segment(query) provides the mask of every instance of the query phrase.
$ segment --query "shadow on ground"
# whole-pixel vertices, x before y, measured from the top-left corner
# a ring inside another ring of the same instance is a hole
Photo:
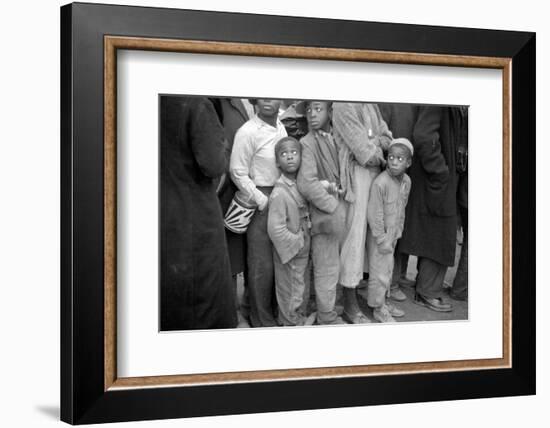
[[[60,410],[58,406],[50,405],[38,405],[40,406],[36,406],[36,410],[52,419],[59,420],[60,418]]]

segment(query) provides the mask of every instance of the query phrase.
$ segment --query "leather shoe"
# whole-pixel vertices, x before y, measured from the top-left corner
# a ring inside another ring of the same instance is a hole
[[[352,324],[366,324],[371,323],[371,321],[366,315],[361,312],[358,312],[352,315],[351,315],[346,312],[344,312],[342,317],[347,323]]]
[[[405,314],[406,313],[402,310],[398,308],[389,302],[386,302],[385,306],[386,306],[391,316],[394,317],[399,318],[404,316]]]
[[[390,294],[389,296],[392,300],[400,302],[407,300],[407,296],[404,293],[400,288],[397,287],[395,288],[390,289]]]
[[[405,277],[402,277],[398,280],[398,284],[402,286],[412,288],[416,285],[416,281],[412,280],[409,279]]]
[[[451,290],[449,291],[449,295],[453,300],[460,301],[467,301],[468,299],[468,298],[467,294],[456,294]]]
[[[395,320],[392,316],[386,305],[381,306],[383,307],[375,308],[373,310],[373,315],[374,319],[381,323],[384,323],[395,322]]]
[[[449,312],[453,309],[451,304],[446,302],[441,298],[426,298],[418,294],[416,294],[414,299],[415,303],[420,304],[418,305],[424,306],[432,310],[439,312]]]

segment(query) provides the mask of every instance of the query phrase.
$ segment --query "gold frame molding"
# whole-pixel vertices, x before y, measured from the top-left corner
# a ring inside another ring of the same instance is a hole
[[[511,104],[512,58],[445,55],[289,46],[220,42],[105,36],[104,41],[104,359],[104,390],[172,386],[188,386],[210,384],[348,377],[433,372],[510,368],[512,360],[511,350],[512,338],[511,292],[512,262],[512,206],[511,202],[512,190],[511,135],[512,113]],[[503,85],[503,245],[503,316],[502,325],[503,341],[502,358],[414,363],[276,370],[121,378],[117,377],[116,340],[117,323],[116,316],[116,187],[116,132],[117,114],[116,107],[117,49],[252,56],[368,62],[451,66],[501,69]]]

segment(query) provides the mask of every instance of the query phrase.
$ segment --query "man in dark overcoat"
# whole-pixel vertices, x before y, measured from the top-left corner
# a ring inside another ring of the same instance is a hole
[[[229,151],[231,152],[236,132],[242,125],[252,117],[246,109],[241,99],[237,98],[210,98],[213,104],[223,127]],[[235,296],[236,302],[238,302],[237,295],[237,282],[236,278],[238,274],[244,272],[246,267],[246,235],[235,233],[225,228]],[[218,187],[218,196],[223,214],[225,214],[232,200],[235,193],[238,189],[231,179],[228,168],[222,177]],[[245,289],[244,303],[245,307],[241,310],[245,313],[238,312],[239,322],[240,327],[248,324],[246,320],[248,316],[247,294]],[[246,281],[246,275],[244,277]]]
[[[443,312],[452,311],[452,306],[443,292],[443,284],[447,268],[453,266],[455,258],[457,223],[456,188],[457,184],[456,155],[459,121],[459,107],[418,106],[418,114],[413,134],[414,156],[409,172],[412,182],[412,186],[406,211],[405,228],[399,244],[399,252],[418,256],[418,274],[416,280],[416,301],[433,310]]]
[[[216,180],[226,169],[228,155],[223,130],[212,104],[208,99],[200,97],[162,96],[160,100],[161,179],[160,194],[160,229],[161,330],[175,330],[221,328],[231,328],[236,326],[236,309],[221,209],[216,193]]]
[[[456,273],[450,293],[451,298],[464,301],[468,299],[468,215],[468,120],[468,111],[466,106],[462,106],[459,111],[460,115],[459,118],[461,125],[461,131],[459,135],[457,151],[457,167],[458,177],[457,200],[458,211],[460,218],[460,224],[462,231],[463,241],[462,241],[460,257]]]

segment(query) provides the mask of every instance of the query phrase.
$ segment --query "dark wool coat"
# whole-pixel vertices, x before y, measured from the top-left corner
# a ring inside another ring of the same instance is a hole
[[[237,131],[249,118],[244,106],[239,98],[211,98],[224,129],[225,137],[228,143],[230,153],[232,149],[235,135]],[[234,233],[226,229],[225,231],[227,241],[232,273],[234,275],[244,271],[246,259],[246,235]],[[231,179],[227,168],[221,186],[218,191],[218,196],[221,206],[222,214],[225,214],[235,193],[238,189]]]
[[[410,122],[414,124],[411,142],[414,148],[414,155],[409,172],[412,183],[406,214],[404,231],[399,244],[399,252],[429,258],[445,266],[453,266],[455,257],[457,218],[456,194],[457,184],[456,157],[457,141],[460,125],[459,108],[428,106],[420,106],[409,110],[409,114],[416,118]]]
[[[161,253],[161,330],[174,330],[235,327],[236,323],[236,309],[232,287],[231,275],[220,205],[215,190],[215,178],[220,176],[226,168],[228,154],[225,147],[223,131],[211,102],[205,98],[173,96],[162,96],[160,101],[161,177],[161,235],[160,239]]]
[[[415,126],[418,116],[419,105],[412,104],[390,103],[386,104],[380,103],[378,105],[383,118],[392,133],[393,138],[406,138],[413,143],[413,135]]]

